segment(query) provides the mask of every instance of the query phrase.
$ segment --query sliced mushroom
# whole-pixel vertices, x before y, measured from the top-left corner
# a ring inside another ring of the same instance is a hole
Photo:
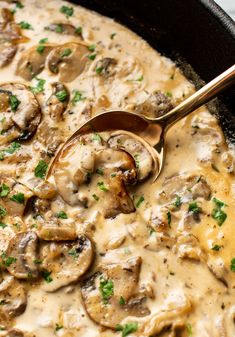
[[[117,62],[114,58],[112,58],[107,57],[101,59],[96,63],[95,68],[96,73],[100,76],[107,79],[108,78],[115,75],[116,71],[115,66],[116,68]]]
[[[56,188],[53,184],[48,181],[41,181],[34,189],[34,194],[39,198],[49,200],[55,197],[57,193]]]
[[[81,289],[82,295],[86,310],[90,317],[97,323],[105,327],[114,328],[125,318],[130,315],[138,317],[144,316],[150,313],[148,309],[143,304],[145,298],[138,297],[137,290],[138,283],[141,264],[141,258],[138,257],[127,260],[126,262],[101,265],[97,272],[83,281]],[[108,284],[109,286],[109,295],[101,290]],[[123,297],[124,303],[120,303],[120,298]]]
[[[23,37],[21,34],[21,30],[19,26],[14,22],[14,16],[12,12],[8,9],[4,8],[2,8],[1,13],[2,18],[2,22],[0,22],[0,68],[1,68],[9,64],[13,59],[16,53],[17,49],[17,43],[27,41],[27,38]]]
[[[9,64],[13,59],[17,51],[17,46],[8,41],[2,41],[0,45],[0,68],[1,68]]]
[[[134,212],[135,212],[135,207],[133,203],[133,201],[129,195],[126,189],[122,179],[119,175],[115,177],[111,177],[107,182],[108,190],[107,196],[105,196],[106,201],[105,206],[103,210],[104,216],[106,218],[114,217],[121,213],[128,214]]]
[[[66,35],[71,35],[77,37],[82,37],[82,33],[81,29],[74,27],[72,24],[68,23],[58,22],[54,22],[47,26],[46,29],[47,30],[61,34]]]
[[[50,272],[51,282],[47,283],[43,286],[43,289],[48,292],[52,292],[57,290],[62,287],[78,281],[84,274],[90,266],[93,260],[94,256],[94,252],[93,245],[89,238],[83,234],[79,234],[76,241],[72,242],[56,243],[44,244],[41,249],[42,269],[45,274],[45,271]]]
[[[89,52],[87,46],[74,42],[70,42],[63,45],[61,45],[53,49],[48,56],[47,64],[50,71],[54,74],[59,74],[59,80],[66,83],[72,81],[82,73],[88,60],[87,56]]]
[[[10,83],[6,84],[2,84],[0,87],[0,111],[3,121],[1,124],[1,129],[0,144],[4,144],[15,139],[27,140],[33,136],[41,120],[41,110],[39,104],[34,95],[25,85],[18,83]]]
[[[177,175],[166,179],[164,182],[162,191],[159,195],[159,201],[163,203],[168,202],[175,200],[177,196],[182,197],[183,201],[188,201],[192,199],[202,198],[206,200],[210,200],[211,189],[204,177],[195,175]]]
[[[46,44],[41,46],[43,48],[39,49],[38,47],[40,46],[34,46],[29,49],[26,49],[23,53],[22,51],[21,56],[18,62],[16,70],[16,75],[17,75],[23,78],[27,81],[31,81],[34,77],[40,73],[41,73],[45,66],[46,59],[48,55],[53,48],[53,45]]]
[[[138,176],[138,180],[141,181],[147,178],[151,173],[154,165],[152,156],[146,148],[140,141],[139,139],[135,138],[130,133],[122,131],[122,132],[117,131],[117,132],[112,133],[111,137],[109,138],[108,143],[111,148],[115,148],[122,149],[126,151],[135,159]]]
[[[12,263],[7,267],[8,271],[14,276],[19,279],[24,279],[37,278],[39,274],[37,266],[35,263],[37,259],[38,240],[37,235],[33,232],[22,232],[17,234],[11,239],[6,252],[6,256],[14,259]]]
[[[69,100],[69,93],[67,88],[61,83],[57,82],[51,85],[53,90],[52,94],[47,101],[46,106],[46,111],[50,116],[51,118],[57,122],[60,120],[64,112],[67,108]]]
[[[9,189],[9,193],[4,197],[2,198],[2,202],[7,211],[8,215],[15,216],[23,216],[27,203],[27,202],[33,195],[33,193],[29,188],[13,179],[9,178],[5,178],[1,180],[1,183],[7,185]]]
[[[75,240],[77,237],[76,227],[74,223],[66,223],[64,224],[59,221],[60,220],[54,217],[52,217],[48,219],[41,219],[43,220],[38,219],[38,228],[37,232],[40,239],[42,239],[46,241],[62,241]]]
[[[150,117],[159,117],[167,113],[168,112],[172,109],[173,109],[173,105],[170,98],[163,93],[159,91],[156,91],[149,95],[149,97],[144,102],[140,104],[135,107],[135,112],[143,114]]]
[[[12,276],[8,274],[2,274],[1,276],[0,291],[0,299],[1,303],[0,310],[0,317],[5,314],[6,318],[10,319],[16,317],[20,315],[25,311],[27,303],[27,298],[25,290],[22,284],[18,281]]]

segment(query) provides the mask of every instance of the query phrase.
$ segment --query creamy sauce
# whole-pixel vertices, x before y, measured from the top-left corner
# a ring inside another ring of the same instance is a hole
[[[132,186],[126,185],[127,192],[136,210],[128,214],[119,211],[113,216],[105,216],[105,211],[112,209],[113,192],[97,187],[99,183],[109,189],[109,183],[102,174],[92,174],[90,182],[81,182],[81,187],[72,182],[74,175],[81,166],[83,148],[97,153],[110,147],[106,144],[113,132],[96,135],[96,140],[81,145],[80,140],[72,146],[61,162],[65,172],[69,172],[59,186],[56,174],[49,179],[52,186],[58,185],[58,190],[47,202],[45,208],[39,203],[40,217],[30,203],[27,211],[16,208],[18,202],[1,221],[8,226],[0,226],[0,250],[5,252],[17,233],[31,231],[40,236],[40,245],[49,245],[53,239],[56,245],[59,240],[47,236],[43,230],[49,223],[57,221],[65,232],[58,234],[78,237],[76,233],[84,233],[94,242],[96,255],[90,270],[86,270],[85,278],[106,265],[124,263],[131,258],[141,257],[142,260],[136,292],[145,292],[145,305],[149,312],[141,317],[129,314],[118,322],[122,327],[134,321],[136,329],[131,330],[129,336],[159,336],[230,337],[235,336],[235,268],[234,213],[235,205],[233,188],[234,184],[234,168],[233,149],[228,147],[216,118],[209,113],[206,107],[202,107],[175,125],[167,135],[167,156],[162,174],[154,184],[148,178]],[[132,32],[114,21],[75,5],[57,0],[24,0],[22,8],[17,8],[13,19],[18,23],[24,21],[31,25],[33,29],[22,29],[22,34],[29,39],[19,44],[17,53],[10,64],[0,69],[0,88],[6,82],[15,82],[35,87],[40,79],[45,80],[44,90],[35,94],[42,112],[42,119],[33,138],[25,142],[19,141],[21,148],[3,158],[0,164],[1,184],[8,184],[6,178],[13,178],[25,186],[24,194],[29,199],[35,194],[45,201],[43,197],[36,194],[36,186],[42,182],[41,178],[35,175],[35,169],[41,159],[48,164],[58,147],[87,119],[102,111],[116,109],[152,114],[143,108],[151,95],[157,90],[161,91],[174,106],[194,91],[194,87],[182,74],[172,61],[162,56]],[[25,310],[7,324],[4,320],[0,302],[0,335],[7,336],[7,330],[13,328],[21,330],[25,336],[94,337],[118,336],[125,333],[96,323],[87,307],[80,280],[50,292],[46,287],[48,278],[21,281],[27,292],[27,304]],[[84,67],[74,80],[61,80],[62,67],[57,75],[50,71],[50,54],[41,72],[31,80],[26,80],[18,73],[22,55],[33,46],[62,45],[69,42],[82,43],[87,53]],[[70,100],[63,113],[54,118],[47,103],[52,93],[52,85],[61,81],[70,95]],[[78,29],[75,35],[63,34],[60,28],[56,32],[46,29],[51,23],[69,23]],[[105,66],[99,66],[104,58],[114,59],[116,63],[111,64],[105,74]],[[64,5],[75,10],[67,16],[59,10]],[[16,5],[0,1],[0,8],[14,9]],[[0,151],[9,146],[3,132]],[[114,305],[111,295],[107,303],[101,303],[101,308]],[[62,211],[66,214],[55,221],[55,215]],[[14,260],[10,267],[3,261],[3,269],[11,270]],[[70,197],[75,185],[79,193]],[[53,286],[56,281],[54,277],[48,282]],[[136,160],[135,165],[140,167],[143,163]],[[7,208],[4,196],[1,205]],[[213,197],[223,201],[223,205],[217,201]],[[47,37],[47,42],[38,43]],[[4,294],[0,289],[0,300]],[[115,296],[115,282],[112,295]]]

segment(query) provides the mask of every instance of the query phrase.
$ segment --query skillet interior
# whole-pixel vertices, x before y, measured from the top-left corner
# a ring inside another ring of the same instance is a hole
[[[113,18],[134,31],[145,39],[156,49],[176,62],[188,79],[190,79],[199,88],[205,80],[207,82],[233,64],[234,64],[235,46],[235,22],[212,0],[190,0],[186,1],[178,0],[147,0],[143,1],[127,0],[73,0],[73,2],[94,10],[102,14]],[[209,106],[210,110],[217,114],[227,138],[230,142],[235,143],[235,88],[232,88],[220,97],[220,101],[216,100]]]

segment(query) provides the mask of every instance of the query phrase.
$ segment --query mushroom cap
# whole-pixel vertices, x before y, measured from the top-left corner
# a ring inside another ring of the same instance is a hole
[[[10,266],[7,266],[8,271],[14,276],[19,279],[24,279],[37,278],[39,274],[37,266],[34,261],[37,259],[38,239],[36,233],[32,232],[22,232],[16,234],[10,241],[8,247],[6,251],[7,256],[9,256],[15,259],[15,262],[11,263]]]
[[[0,104],[0,111],[2,116],[7,119],[2,124],[2,129],[4,132],[3,136],[0,136],[0,143],[4,144],[7,138],[8,142],[16,138],[24,140],[28,139],[33,136],[41,120],[41,109],[39,104],[33,93],[29,89],[28,87],[22,84],[18,83],[8,83],[0,85],[0,98],[3,103]],[[13,111],[10,103],[10,99],[15,96],[18,102],[17,108]]]
[[[0,45],[0,68],[1,68],[9,64],[13,59],[17,51],[17,46],[12,43],[8,41],[2,41]]]
[[[136,305],[133,305],[137,289],[141,264],[141,257],[132,258],[124,262],[101,265],[95,273],[83,281],[81,289],[82,296],[86,310],[91,319],[100,325],[114,329],[116,325],[121,323],[122,320],[129,316],[144,316],[150,313],[148,309],[142,305],[143,299],[135,302]],[[101,284],[102,281],[108,281],[113,283],[113,292],[106,302],[102,297]],[[125,304],[121,305],[119,302],[121,297],[125,300]]]
[[[48,292],[53,292],[64,286],[68,285],[79,280],[83,276],[90,266],[93,260],[94,256],[94,250],[93,245],[91,241],[87,236],[83,234],[79,234],[76,240],[72,242],[60,242],[46,243],[42,245],[41,250],[40,256],[43,262],[41,266],[43,269],[49,271],[52,279],[52,282],[43,285],[43,289]]]
[[[19,316],[20,315],[25,311],[27,303],[27,299],[26,292],[22,284],[18,281],[12,276],[8,274],[3,273],[1,276],[0,291],[0,300],[3,301],[0,307],[0,317],[5,315],[8,319]]]
[[[89,53],[88,47],[80,43],[68,42],[68,43],[58,46],[53,49],[48,56],[47,60],[47,64],[48,68],[51,72],[55,74],[59,74],[59,81],[67,83],[72,81],[82,73],[88,60],[87,56]]]
[[[122,131],[117,131],[112,133],[111,137],[108,140],[108,144],[111,148],[122,149],[129,153],[134,159],[136,163],[138,178],[139,182],[145,180],[151,173],[153,169],[154,164],[153,159],[151,154],[143,143],[142,143],[140,138],[128,132]]]
[[[21,56],[17,64],[16,72],[16,76],[17,75],[21,77],[27,81],[31,81],[35,76],[42,72],[45,66],[46,59],[51,50],[53,49],[54,45],[48,44],[43,45],[44,48],[42,52],[38,52],[37,50],[38,46],[34,46],[28,49],[21,53]]]

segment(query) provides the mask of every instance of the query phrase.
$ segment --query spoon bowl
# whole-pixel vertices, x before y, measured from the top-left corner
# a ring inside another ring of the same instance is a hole
[[[152,118],[130,112],[117,110],[104,112],[93,117],[86,122],[70,136],[58,151],[56,155],[52,161],[48,170],[47,177],[52,173],[54,164],[58,159],[62,151],[73,142],[77,138],[86,133],[93,133],[112,130],[124,130],[135,136],[145,146],[152,156],[154,162],[153,173],[153,182],[157,179],[161,172],[163,167],[165,155],[165,139],[166,133],[175,123],[213,98],[219,93],[230,86],[235,83],[235,64],[227,70],[189,97],[169,112],[157,118]]]

